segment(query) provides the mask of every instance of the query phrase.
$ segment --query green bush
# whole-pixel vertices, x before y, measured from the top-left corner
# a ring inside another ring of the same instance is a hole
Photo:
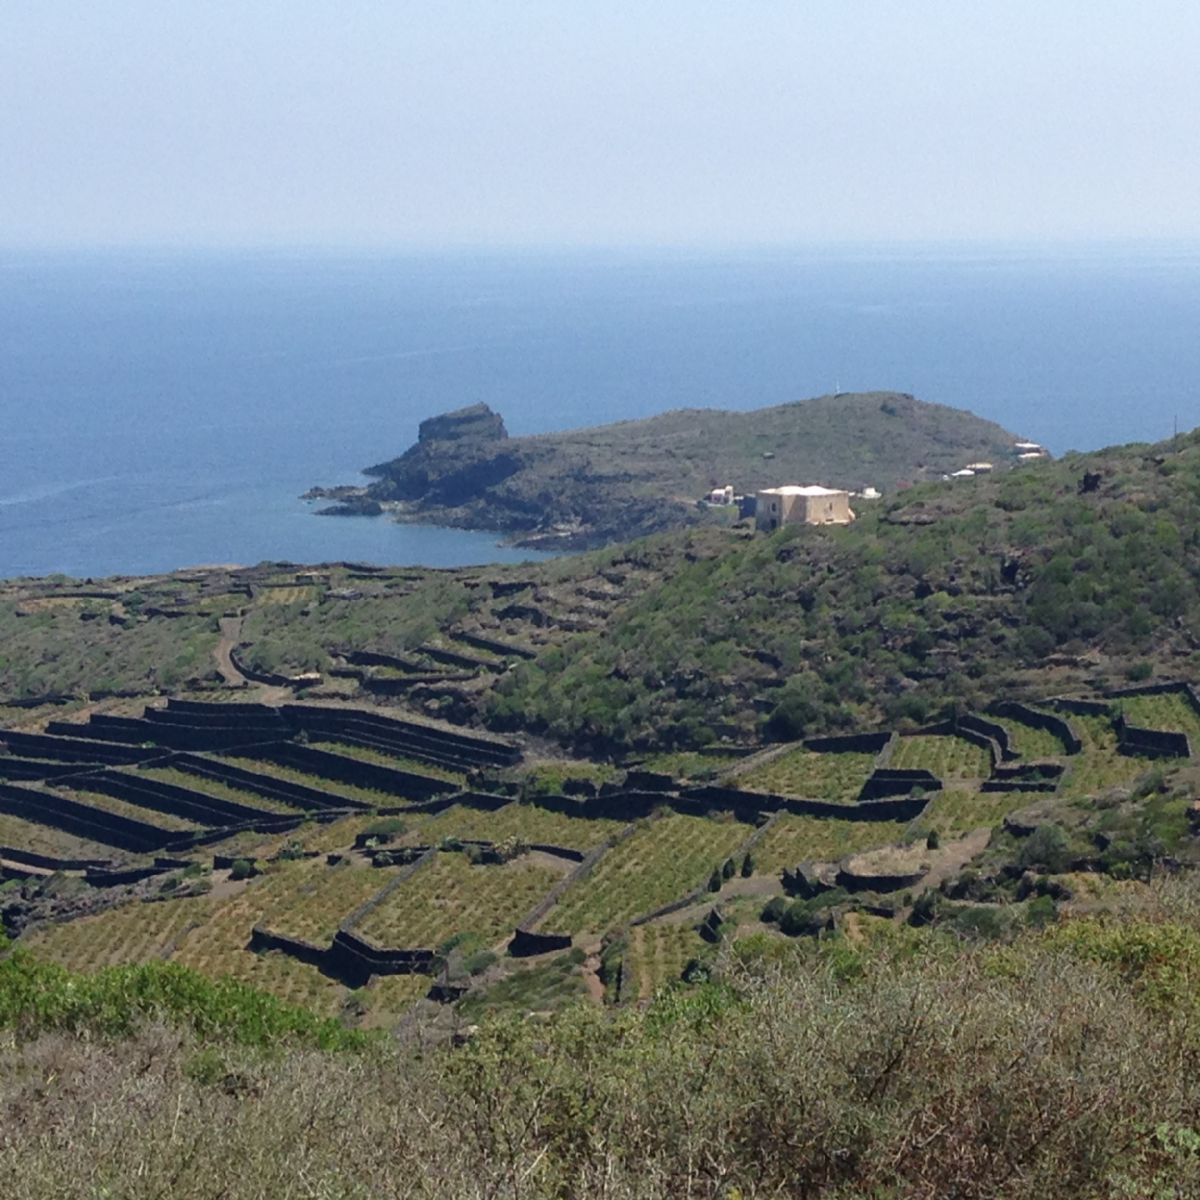
[[[366,838],[386,840],[403,835],[407,828],[405,822],[398,816],[379,817],[367,824],[362,831],[362,835]]]
[[[230,879],[234,881],[244,881],[254,876],[257,872],[254,863],[250,860],[244,858],[233,861],[230,870]]]
[[[157,1020],[186,1026],[203,1040],[223,1039],[264,1048],[289,1042],[321,1049],[362,1049],[371,1039],[282,1002],[247,985],[228,979],[214,981],[178,964],[154,961],[136,966],[110,967],[91,975],[77,974],[18,950],[0,960],[0,1028],[12,1029],[25,1039],[51,1030],[118,1036],[127,1035],[143,1023]]]
[[[1018,865],[1025,869],[1038,869],[1051,874],[1061,873],[1067,869],[1072,858],[1069,838],[1064,830],[1056,825],[1048,824],[1037,827],[1021,844],[1017,857]]]

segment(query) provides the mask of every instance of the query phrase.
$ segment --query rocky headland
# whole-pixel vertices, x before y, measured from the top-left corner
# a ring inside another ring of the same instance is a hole
[[[677,410],[651,418],[547,435],[510,437],[501,416],[482,403],[427,419],[420,424],[418,441],[400,456],[365,469],[374,481],[366,486],[314,487],[304,497],[333,501],[318,511],[326,515],[388,515],[398,520],[494,531],[530,548],[581,549],[721,517],[699,503],[711,489],[731,485],[741,494],[784,483],[815,482],[857,490],[871,486],[883,491],[949,473],[981,458],[1002,467],[1010,463],[1016,438],[999,426],[962,410],[922,402],[905,393],[838,394],[747,412],[695,409]]]

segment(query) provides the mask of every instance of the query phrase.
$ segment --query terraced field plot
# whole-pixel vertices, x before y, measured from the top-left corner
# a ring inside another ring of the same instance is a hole
[[[336,741],[320,742],[319,748],[361,761],[394,769],[403,770],[460,785],[465,781],[465,774],[398,754],[392,754],[376,748]]]
[[[375,976],[361,994],[367,1010],[359,1026],[367,1029],[392,1028],[415,1003],[425,997],[431,987],[431,980],[428,976],[417,974]]]
[[[286,840],[294,840],[305,850],[323,854],[352,848],[358,835],[380,819],[372,814],[366,813],[346,816],[330,822],[306,822],[286,836]],[[423,818],[421,814],[403,818],[406,830],[415,830]]]
[[[328,942],[344,919],[355,909],[383,888],[394,871],[347,864],[329,867],[317,860],[277,864],[267,875],[253,881],[247,890],[256,893],[264,909],[264,919],[273,930],[318,943]]]
[[[507,935],[560,878],[559,874],[522,857],[501,866],[475,866],[458,852],[437,853],[431,863],[418,870],[393,891],[382,904],[363,919],[356,931],[385,947],[435,948],[457,933],[474,933],[489,945]]]
[[[963,738],[951,735],[912,735],[899,738],[889,763],[890,768],[912,770],[921,769],[928,770],[940,779],[985,779],[991,774],[992,765],[990,754],[985,748],[977,746]]]
[[[1126,718],[1133,725],[1159,730],[1178,731],[1187,734],[1192,745],[1193,754],[1200,750],[1200,716],[1182,693],[1167,693],[1165,694],[1128,697],[1122,698],[1119,703]]]
[[[1037,794],[1014,792],[978,792],[949,789],[932,795],[926,808],[911,828],[923,835],[935,830],[943,837],[961,835],[980,828],[993,828],[1002,823],[1005,816],[1012,812],[1027,807]]]
[[[294,586],[280,586],[264,587],[255,594],[255,604],[261,606],[302,604],[312,601],[317,596],[317,589],[310,585],[298,585]]]
[[[552,1011],[587,996],[587,988],[579,969],[579,961],[574,952],[570,952],[535,966],[521,965],[486,989],[468,994],[459,1007],[463,1018],[478,1019],[490,1011],[510,1011],[514,1008],[538,1013]]]
[[[1058,737],[1049,731],[1025,723],[1011,716],[1001,718],[991,717],[987,718],[1000,724],[1008,731],[1010,748],[1024,759],[1032,761],[1059,757],[1067,755],[1067,747]]]
[[[785,813],[771,827],[753,852],[756,874],[773,874],[807,861],[835,861],[852,854],[898,842],[903,838],[907,825],[901,822],[846,821]]]
[[[683,751],[678,751],[651,756],[640,763],[642,769],[669,774],[675,779],[698,778],[707,778],[725,771],[740,761],[741,756],[730,754],[712,755]]]
[[[1074,798],[1094,795],[1116,786],[1128,785],[1155,766],[1157,762],[1172,763],[1178,760],[1156,760],[1122,755],[1117,752],[1118,739],[1111,722],[1106,717],[1071,715],[1071,723],[1084,745],[1081,753],[1072,759],[1059,789],[1060,794]]]
[[[126,904],[92,916],[86,916],[61,924],[45,926],[22,938],[21,943],[43,957],[78,970],[94,971],[107,966],[131,964],[169,956],[191,927],[212,919],[218,903],[208,896]]]
[[[331,807],[337,807],[339,798],[345,798],[367,804],[373,807],[394,806],[403,801],[396,794],[320,777],[300,769],[262,759],[232,755],[216,756],[216,760],[244,770],[253,771],[269,777],[314,788],[328,795]]]
[[[111,846],[76,837],[48,826],[6,814],[0,812],[0,846],[63,858],[84,858],[126,861],[130,855]]]
[[[586,850],[598,845],[624,828],[624,822],[605,819],[589,819],[555,812],[532,803],[512,802],[492,812],[463,805],[455,805],[414,825],[414,838],[434,844],[447,837],[499,842],[512,837],[528,843],[537,843]]]
[[[122,771],[135,779],[144,778],[191,790],[220,800],[224,800],[281,815],[294,816],[304,811],[279,800],[261,796],[254,792],[232,786],[220,781],[192,774],[169,767],[142,767],[135,770]]]
[[[153,825],[159,828],[184,834],[206,828],[196,822],[151,808],[130,803],[104,793],[89,791],[83,788],[55,788],[56,793],[99,810]]]
[[[658,922],[634,927],[630,930],[625,969],[632,970],[638,999],[649,999],[662,987],[681,979],[686,964],[704,949],[705,943],[695,928],[687,923]]]
[[[789,752],[737,778],[737,784],[747,789],[798,797],[849,803],[855,799],[872,770],[875,756],[869,753],[820,753],[801,748]]]
[[[252,880],[243,891],[222,901],[214,901],[209,917],[185,936],[172,959],[197,969],[210,977],[230,977],[260,987],[291,1003],[302,1004],[328,1015],[338,1010],[347,990],[312,967],[278,952],[257,954],[247,949],[253,927],[260,923],[281,931],[317,940],[325,930],[331,935],[339,920],[353,909],[359,876],[374,876],[379,887],[386,882],[385,872],[351,868],[340,871],[317,870],[336,876],[353,876],[342,901],[327,893],[317,899],[327,902],[324,908],[315,908],[313,894],[304,895],[300,883],[305,867],[312,868],[312,863],[294,863],[276,874]],[[292,916],[288,910],[300,904],[309,906],[303,914]]]
[[[719,867],[752,833],[754,828],[738,821],[673,814],[643,823],[634,834],[606,853],[588,878],[570,887],[543,923],[544,929],[575,934],[584,931],[601,933],[677,899],[703,884],[714,867]]]

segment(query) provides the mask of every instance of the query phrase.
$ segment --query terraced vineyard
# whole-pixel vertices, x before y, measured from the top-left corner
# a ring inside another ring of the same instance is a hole
[[[1072,759],[1059,789],[1064,796],[1079,798],[1095,795],[1110,788],[1129,784],[1155,766],[1155,760],[1122,755],[1117,751],[1118,738],[1110,720],[1106,717],[1072,714],[1071,723],[1083,743],[1083,751]]]
[[[370,747],[339,741],[322,741],[318,748],[361,761],[400,770],[404,770],[463,786],[465,773],[453,771],[447,768]]]
[[[663,921],[633,927],[629,933],[629,946],[625,960],[626,970],[632,971],[638,999],[649,999],[663,986],[681,979],[686,964],[704,949],[705,943],[695,928],[687,923]]]
[[[211,919],[218,905],[209,896],[145,902],[132,902],[92,916],[81,917],[65,923],[44,926],[27,937],[26,944],[40,955],[77,969],[91,971],[114,965],[131,964],[170,956],[189,929]]]
[[[391,793],[317,776],[298,769],[264,759],[227,754],[214,757],[239,769],[251,771],[277,779],[317,789],[329,795],[331,807],[337,807],[339,798],[346,798],[376,807],[395,806],[399,802],[397,796]]]
[[[772,874],[806,861],[834,861],[849,855],[895,842],[903,837],[906,825],[899,822],[846,821],[785,813],[777,819],[753,852],[757,873]]]
[[[555,812],[532,803],[512,802],[492,812],[463,805],[455,805],[414,825],[414,838],[434,844],[447,837],[500,842],[512,837],[524,842],[560,846],[580,850],[592,849],[624,828],[623,822],[605,819],[589,819]]]
[[[933,830],[943,837],[954,837],[982,828],[994,828],[1002,823],[1005,816],[1028,806],[1031,795],[1019,792],[982,792],[948,789],[930,796],[928,805],[917,821],[913,823],[913,830],[923,835]]]
[[[747,789],[805,798],[812,798],[848,803],[855,799],[872,770],[875,756],[869,753],[820,753],[801,748],[789,752],[737,778],[738,785]]]
[[[413,1005],[427,994],[431,985],[430,977],[419,974],[374,976],[369,985],[358,993],[366,1007],[365,1015],[359,1023],[361,1027],[369,1029],[384,1029],[392,1027]]]
[[[986,779],[991,773],[992,765],[989,753],[985,748],[977,746],[963,738],[952,735],[912,735],[899,738],[889,763],[890,767],[898,769],[922,769],[930,771],[940,780],[965,779]]]
[[[319,860],[304,860],[275,865],[268,874],[252,882],[248,890],[257,894],[262,905],[266,923],[275,931],[318,943],[328,942],[346,916],[378,892],[395,872],[390,870],[345,864],[329,867]]]
[[[85,858],[111,860],[131,857],[108,845],[73,836],[52,827],[0,812],[0,845],[35,853],[65,858],[78,859]]]
[[[54,788],[56,793],[99,810],[153,825],[161,829],[175,831],[184,834],[197,831],[203,827],[188,819],[147,807],[130,803],[104,793],[90,791],[83,787],[75,788]]]
[[[473,933],[490,945],[513,931],[518,921],[550,890],[560,875],[523,857],[500,866],[473,865],[459,852],[436,853],[433,862],[419,869],[361,921],[356,930],[382,946],[393,947],[435,948],[457,933]]]
[[[299,605],[308,603],[316,598],[317,591],[315,587],[307,585],[298,585],[294,586],[278,586],[264,587],[255,594],[255,604],[261,606],[286,605]]]
[[[1025,723],[1011,716],[988,717],[1008,730],[1010,748],[1023,759],[1033,761],[1060,757],[1067,754],[1067,747],[1057,736],[1049,731]]]
[[[543,923],[545,929],[570,933],[606,931],[674,900],[698,886],[753,833],[753,828],[738,821],[674,814],[646,821],[630,836],[605,854],[587,879],[570,887]]]
[[[123,773],[132,777],[153,780],[194,791],[219,799],[282,815],[293,816],[304,811],[281,800],[261,796],[257,793],[235,787],[218,780],[192,774],[170,767],[140,767]]]
[[[1119,704],[1127,720],[1134,725],[1160,730],[1177,731],[1187,734],[1192,744],[1193,752],[1200,751],[1200,715],[1181,692],[1120,698]]]
[[[230,977],[258,986],[290,1002],[303,1004],[328,1015],[336,1011],[346,994],[346,988],[325,976],[316,968],[277,952],[258,954],[247,949],[253,927],[258,923],[285,925],[284,911],[297,894],[283,889],[282,882],[308,864],[289,864],[294,870],[253,880],[239,894],[214,902],[209,918],[186,935],[172,959],[215,977]],[[314,921],[292,922],[311,929]],[[355,873],[383,875],[363,869]]]

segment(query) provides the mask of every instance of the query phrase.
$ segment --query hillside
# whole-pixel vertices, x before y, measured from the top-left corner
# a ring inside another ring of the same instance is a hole
[[[578,431],[519,438],[508,437],[502,419],[483,404],[422,422],[419,441],[400,457],[367,469],[378,481],[365,488],[313,489],[309,498],[329,497],[339,504],[325,512],[377,514],[385,510],[402,519],[500,531],[527,545],[580,549],[712,519],[696,502],[714,488],[731,484],[740,494],[787,482],[818,482],[854,490],[869,486],[891,491],[898,485],[937,477],[980,459],[1008,465],[1016,438],[998,426],[964,411],[925,403],[895,392],[829,396],[748,412],[693,409]]]
[[[12,1038],[0,1082],[0,1178],[35,1179],[60,1196],[90,1160],[147,1181],[145,1194],[190,1194],[170,1182],[196,1156],[232,1196],[280,1192],[299,1152],[312,1183],[350,1177],[375,1194],[410,1194],[396,1156],[439,1178],[439,1194],[673,1196],[848,1194],[1033,1198],[1067,1181],[1082,1194],[1157,1195],[1197,1171],[1190,1131],[1200,945],[1195,869],[1200,863],[1200,433],[1154,446],[1126,446],[978,478],[921,484],[870,507],[848,528],[683,529],[540,564],[446,571],[274,563],[102,581],[12,580],[0,588],[0,920],[16,951],[0,950],[0,1034]],[[105,1117],[134,1086],[152,1114],[138,1138],[120,1140]]]

